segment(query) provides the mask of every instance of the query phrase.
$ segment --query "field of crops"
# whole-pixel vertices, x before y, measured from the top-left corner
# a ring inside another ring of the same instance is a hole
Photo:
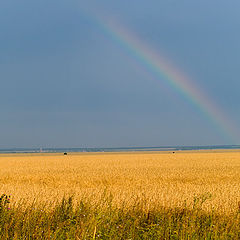
[[[0,199],[0,228],[2,239],[23,239],[27,234],[32,239],[145,239],[166,239],[238,239],[240,232],[239,226],[240,190],[240,151],[196,151],[195,152],[121,153],[56,154],[12,154],[0,155],[0,194],[7,194]]]

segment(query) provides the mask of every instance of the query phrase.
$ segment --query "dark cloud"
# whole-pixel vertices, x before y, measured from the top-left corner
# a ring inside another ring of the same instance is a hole
[[[240,19],[238,11],[240,3],[236,1],[229,2],[223,1],[159,1],[127,0],[117,1],[103,0],[99,6],[99,1],[33,1],[27,0],[19,1],[13,0],[0,3],[0,25],[1,35],[0,48],[1,52],[0,59],[1,85],[0,106],[1,110],[0,125],[1,136],[0,147],[65,146],[123,146],[146,145],[150,146],[169,145],[185,145],[232,144],[220,134],[218,128],[207,119],[198,108],[173,89],[162,79],[157,77],[130,55],[127,50],[112,39],[83,9],[89,9],[113,16],[158,52],[162,52],[194,81],[219,105],[226,114],[237,122],[240,118],[240,113],[238,109],[239,97],[238,91],[240,84],[238,77],[240,56],[238,23]]]

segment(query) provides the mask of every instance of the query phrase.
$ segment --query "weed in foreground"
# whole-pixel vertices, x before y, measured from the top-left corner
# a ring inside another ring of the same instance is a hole
[[[240,239],[240,216],[237,210],[235,214],[229,215],[220,215],[214,212],[202,212],[200,204],[195,205],[205,199],[203,195],[199,199],[195,199],[195,204],[192,209],[183,208],[176,208],[172,209],[166,208],[160,208],[150,211],[145,211],[142,207],[142,203],[136,203],[134,207],[126,209],[118,208],[112,206],[111,197],[106,194],[105,199],[94,205],[88,200],[79,200],[77,204],[73,204],[73,197],[63,198],[61,202],[52,207],[50,205],[40,206],[33,204],[26,207],[16,204],[9,208],[9,196],[3,194],[0,199],[0,239],[98,239]]]

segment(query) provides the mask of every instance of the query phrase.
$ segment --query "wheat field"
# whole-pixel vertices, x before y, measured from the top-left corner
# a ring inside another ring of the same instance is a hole
[[[142,201],[146,209],[156,209],[159,207],[170,207],[192,206],[195,198],[203,202],[202,208],[207,211],[213,210],[225,213],[230,213],[237,210],[240,199],[240,151],[180,151],[175,153],[169,152],[146,152],[124,153],[73,153],[66,156],[62,154],[4,154],[0,155],[0,192],[10,195],[14,202],[50,202],[53,204],[64,196],[73,195],[76,200],[79,197],[85,197],[93,201],[99,201],[103,193],[107,191],[111,193],[113,205],[126,207],[133,206],[136,201]]]

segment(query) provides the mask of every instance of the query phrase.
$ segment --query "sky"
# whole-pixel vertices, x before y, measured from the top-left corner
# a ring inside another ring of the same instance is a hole
[[[0,148],[30,147],[109,147],[202,145],[240,144],[240,95],[239,66],[240,58],[239,1],[207,0],[198,1],[188,0],[148,0],[85,1],[79,0],[43,0],[39,1],[27,0],[11,0],[0,2],[0,74],[0,91]],[[106,31],[100,19],[104,19],[105,23],[116,23],[120,25],[142,43],[182,72],[194,86],[197,86],[229,121],[219,126],[217,117],[210,120],[208,114],[204,113],[191,99],[169,84],[165,77],[157,75],[118,40],[112,36],[111,31]]]

